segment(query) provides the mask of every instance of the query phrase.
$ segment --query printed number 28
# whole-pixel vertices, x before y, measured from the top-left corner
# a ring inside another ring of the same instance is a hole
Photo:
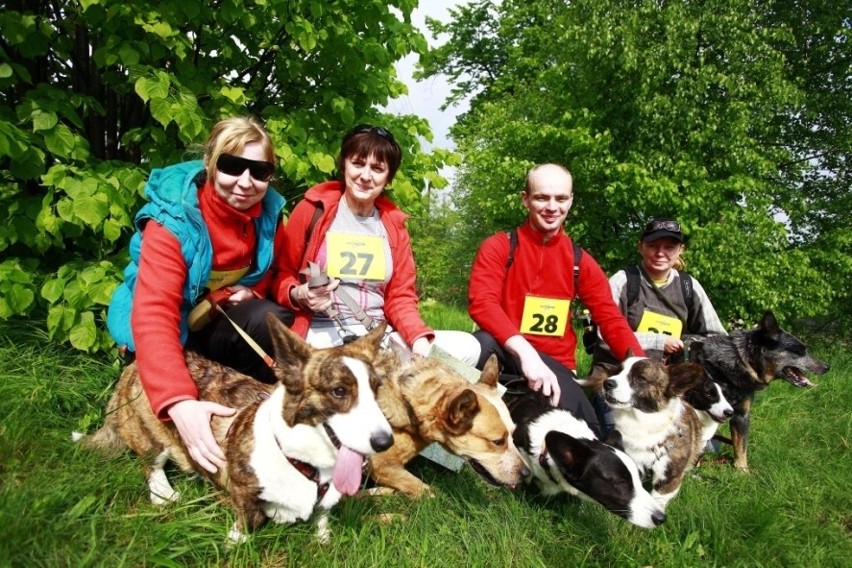
[[[341,255],[345,260],[345,264],[341,269],[341,275],[350,276],[363,276],[367,274],[373,260],[374,256],[372,253],[360,253],[342,252]],[[361,265],[360,269],[355,266],[360,259]]]
[[[546,317],[542,314],[531,314],[535,322],[530,329],[533,332],[539,332],[554,333],[557,329],[559,318],[555,315],[551,315]]]

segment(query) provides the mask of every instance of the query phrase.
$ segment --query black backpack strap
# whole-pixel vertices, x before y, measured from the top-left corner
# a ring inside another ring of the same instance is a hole
[[[682,271],[678,271],[679,274],[682,292],[687,308],[687,328],[693,327],[694,319],[697,315],[694,304],[693,283],[692,277],[687,273]]]
[[[322,202],[317,202],[315,210],[310,222],[305,233],[305,242],[306,248],[315,227],[324,210]]]
[[[507,232],[510,247],[508,256],[506,261],[505,268],[506,272],[510,268],[514,261],[514,254],[518,244],[517,228],[514,228]]]
[[[574,284],[574,292],[575,298],[579,297],[579,288],[580,266],[580,262],[583,254],[583,250],[579,244],[573,241],[573,248],[574,264],[573,268]]]
[[[626,274],[627,280],[626,284],[627,288],[627,304],[628,310],[638,299],[641,281],[640,272],[638,266],[633,265],[624,269]]]

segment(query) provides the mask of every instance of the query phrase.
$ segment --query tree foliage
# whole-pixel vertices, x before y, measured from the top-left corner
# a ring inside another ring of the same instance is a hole
[[[471,107],[451,131],[463,158],[454,193],[471,243],[524,218],[518,197],[526,170],[536,163],[559,162],[574,173],[576,198],[566,229],[611,272],[637,259],[635,246],[645,219],[662,214],[680,219],[688,236],[688,269],[706,286],[722,317],[755,319],[767,308],[791,317],[850,314],[846,282],[852,275],[849,227],[851,64],[852,8],[848,2],[801,0],[758,2],[754,0],[663,1],[657,0],[505,0],[500,3],[476,1],[453,11],[450,23],[428,21],[432,32],[447,41],[421,60],[423,76],[445,73],[471,98]]]
[[[3,2],[0,11],[0,298],[0,318],[46,311],[49,334],[80,349],[95,350],[111,344],[101,324],[104,309],[126,261],[126,244],[149,169],[198,156],[198,146],[215,120],[231,115],[252,114],[264,120],[274,140],[280,169],[273,185],[292,199],[300,196],[308,186],[331,175],[341,135],[359,121],[377,121],[390,126],[403,146],[406,166],[393,185],[397,200],[417,202],[428,177],[434,179],[447,154],[420,152],[419,137],[432,138],[426,121],[413,116],[390,118],[377,110],[407,89],[396,77],[393,64],[408,53],[426,51],[425,38],[409,22],[416,0],[334,0],[217,0],[213,1],[15,0]]]

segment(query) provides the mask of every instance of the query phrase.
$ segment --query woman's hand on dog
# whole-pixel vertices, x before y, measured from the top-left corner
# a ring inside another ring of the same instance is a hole
[[[224,453],[214,437],[210,423],[213,416],[232,416],[237,410],[216,403],[189,399],[177,402],[169,408],[168,413],[177,428],[191,458],[200,466],[211,473],[216,473],[219,467],[225,466],[225,457]]]
[[[684,344],[681,339],[670,336],[665,336],[665,340],[663,350],[666,355],[670,355],[682,352],[684,348]]]

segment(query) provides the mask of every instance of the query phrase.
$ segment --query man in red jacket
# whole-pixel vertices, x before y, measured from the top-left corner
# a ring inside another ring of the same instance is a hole
[[[591,313],[607,343],[619,358],[624,359],[629,349],[639,357],[644,353],[618,307],[613,301],[607,277],[593,257],[584,251],[580,258],[577,291],[574,280],[574,245],[562,228],[573,201],[571,174],[562,165],[544,164],[530,169],[521,199],[529,213],[526,222],[517,229],[517,244],[510,263],[510,240],[505,232],[493,235],[483,242],[474,261],[468,290],[469,314],[480,328],[475,334],[481,345],[480,368],[493,352],[500,358],[505,373],[522,375],[532,390],[540,390],[555,405],[568,410],[588,423],[596,432],[600,432],[597,416],[587,397],[575,381],[575,360],[576,336],[570,321],[570,302],[578,297]]]

